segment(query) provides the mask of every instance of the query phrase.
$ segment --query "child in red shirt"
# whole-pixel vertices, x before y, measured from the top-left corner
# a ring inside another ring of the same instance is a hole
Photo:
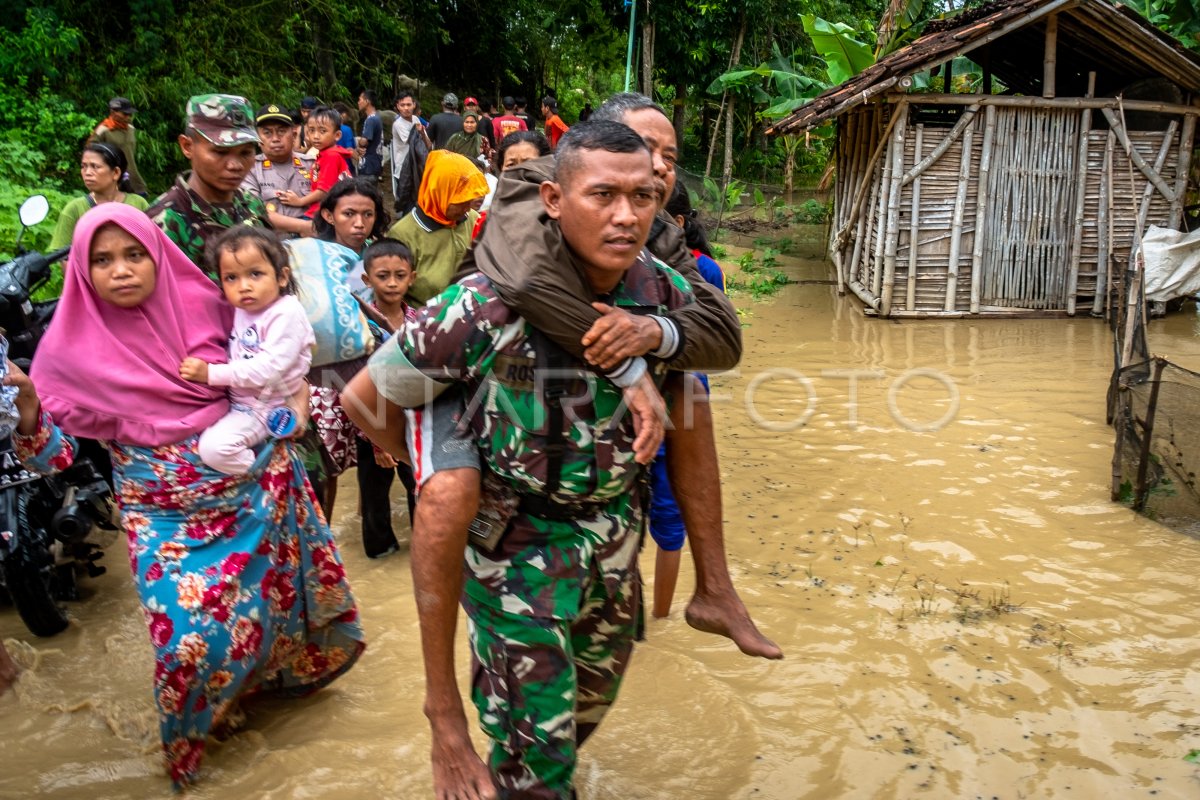
[[[278,198],[281,203],[295,207],[308,207],[304,217],[311,219],[317,214],[321,203],[332,188],[342,177],[350,175],[346,157],[354,155],[351,150],[335,145],[341,133],[341,115],[333,108],[322,106],[313,110],[307,120],[305,131],[305,142],[318,151],[309,195],[300,196],[289,190],[279,193]]]

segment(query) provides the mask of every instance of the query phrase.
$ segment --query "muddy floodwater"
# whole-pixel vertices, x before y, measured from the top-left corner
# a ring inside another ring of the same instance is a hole
[[[1108,500],[1113,433],[1104,421],[1104,396],[1111,365],[1110,333],[1096,320],[891,322],[867,319],[828,284],[829,266],[819,261],[781,258],[794,283],[764,302],[744,297],[746,354],[739,371],[713,380],[731,569],[757,620],[787,652],[781,663],[747,659],[723,640],[695,632],[681,618],[693,580],[686,555],[675,608],[667,620],[651,620],[616,706],[582,753],[577,780],[583,800],[658,798],[785,800],[796,798],[1194,798],[1200,796],[1200,767],[1184,759],[1200,746],[1200,542],[1157,525]],[[256,705],[244,730],[211,748],[195,798],[420,798],[430,796],[429,735],[421,710],[422,674],[407,555],[369,562],[362,554],[352,480],[344,478],[334,525],[360,605],[370,647],[354,671],[312,699]],[[137,798],[173,796],[159,766],[157,726],[151,702],[151,650],[120,545],[106,556],[109,574],[90,582],[68,631],[48,641],[30,637],[11,608],[0,607],[0,634],[26,669],[14,692],[0,699],[0,798]],[[1153,323],[1152,350],[1200,365],[1195,312]],[[642,565],[652,583],[653,549],[646,548]]]

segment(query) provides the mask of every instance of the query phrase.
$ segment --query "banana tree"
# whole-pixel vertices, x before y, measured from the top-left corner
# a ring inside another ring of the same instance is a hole
[[[760,119],[773,121],[784,118],[830,87],[846,80],[874,63],[874,57],[869,46],[856,38],[857,34],[850,26],[807,15],[802,17],[804,28],[824,63],[823,74],[806,74],[801,61],[805,53],[799,50],[786,57],[773,42],[771,58],[754,69],[739,69],[722,74],[708,88],[709,93],[716,94],[728,91],[748,99],[757,105],[766,105],[755,115]],[[804,139],[787,135],[782,141],[785,152],[784,184],[789,205],[792,200],[796,155]]]

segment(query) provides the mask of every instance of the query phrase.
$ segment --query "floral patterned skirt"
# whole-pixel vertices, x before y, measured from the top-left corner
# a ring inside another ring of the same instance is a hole
[[[177,445],[154,448],[112,446],[114,473],[134,577],[156,653],[154,688],[163,744],[172,781],[178,786],[194,781],[208,735],[241,696],[260,691],[296,696],[313,692],[349,670],[365,647],[355,604],[335,543],[290,443],[265,445],[248,475],[231,476],[215,472],[199,461],[195,437]]]

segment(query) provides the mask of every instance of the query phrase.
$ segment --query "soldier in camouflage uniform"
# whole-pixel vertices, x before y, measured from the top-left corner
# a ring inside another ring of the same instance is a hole
[[[185,132],[179,136],[179,144],[184,156],[191,162],[192,172],[177,177],[175,184],[152,204],[147,212],[168,237],[197,265],[204,269],[204,247],[207,240],[224,229],[240,224],[271,227],[264,202],[241,189],[241,185],[254,163],[258,136],[254,128],[254,112],[246,99],[231,95],[209,94],[190,97],[186,105]]]
[[[451,286],[422,310],[417,320],[383,346],[346,392],[359,401],[377,393],[398,406],[413,407],[457,384],[468,389],[468,415],[484,464],[482,507],[466,550],[462,603],[468,615],[474,663],[472,693],[483,729],[494,740],[488,766],[502,798],[571,798],[577,751],[614,701],[631,654],[640,611],[637,565],[644,505],[639,478],[654,448],[644,448],[623,405],[623,390],[601,378],[533,328],[499,298],[487,277],[477,273]],[[646,143],[623,124],[604,122],[574,127],[560,142],[557,182],[542,185],[546,211],[574,255],[571,260],[603,301],[633,312],[659,315],[695,302],[689,283],[643,248],[659,201]],[[438,796],[493,797],[491,782],[474,770],[479,760],[470,749],[453,670],[454,603],[461,582],[454,569],[464,550],[463,538],[426,540],[419,525],[414,531],[413,566],[427,677],[426,711],[434,730],[434,783]],[[657,361],[638,381],[638,390],[658,394],[652,382],[666,374]]]

